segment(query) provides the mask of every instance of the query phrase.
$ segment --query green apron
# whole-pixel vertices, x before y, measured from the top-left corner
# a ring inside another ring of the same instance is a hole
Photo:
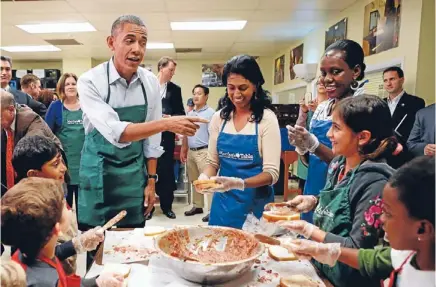
[[[329,232],[344,237],[348,236],[352,228],[352,219],[349,198],[349,191],[354,179],[356,172],[360,165],[351,171],[343,178],[348,177],[348,181],[343,185],[337,184],[337,174],[330,177],[330,178],[326,183],[326,185],[319,195],[319,202],[314,212],[313,219],[314,224],[324,231]],[[348,273],[348,267],[346,265],[339,263],[333,267],[314,261],[315,266],[336,286],[345,286],[340,284],[345,282],[344,274]],[[345,163],[345,158],[337,162],[340,166]]]
[[[79,171],[81,152],[83,145],[85,136],[84,131],[82,116],[82,110],[71,111],[65,108],[62,103],[62,125],[56,133],[56,135],[61,142],[65,153],[67,158],[70,180],[69,185],[79,185]]]
[[[142,141],[131,142],[129,146],[120,149],[110,143],[94,128],[85,138],[80,165],[80,180],[79,215],[79,224],[89,226],[101,226],[122,210],[127,210],[127,216],[116,226],[137,226],[145,224],[144,211],[144,193],[146,172]],[[141,81],[141,86],[145,104],[113,109],[119,116],[120,121],[139,123],[145,122],[147,110],[147,98],[144,86]],[[106,102],[108,105],[110,98],[109,65],[107,62],[108,92]]]

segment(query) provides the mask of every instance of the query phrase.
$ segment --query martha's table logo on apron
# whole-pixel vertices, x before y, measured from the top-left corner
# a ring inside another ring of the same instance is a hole
[[[222,157],[230,159],[241,160],[249,160],[249,161],[253,160],[254,156],[252,154],[240,153],[236,153],[219,151],[219,156]]]
[[[334,214],[329,210],[327,206],[323,207],[319,205],[318,205],[316,209],[315,208],[315,213],[316,213],[321,216],[326,216],[332,218],[334,217]]]
[[[77,119],[79,120],[67,120],[67,124],[72,125],[81,124],[79,125],[83,124],[83,120],[81,119]]]

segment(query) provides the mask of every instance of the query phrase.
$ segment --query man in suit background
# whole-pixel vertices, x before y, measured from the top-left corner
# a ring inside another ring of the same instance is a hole
[[[433,104],[417,112],[415,122],[407,142],[407,146],[410,152],[415,156],[420,156],[424,155],[435,156],[436,151],[435,136],[435,104]]]
[[[168,218],[175,219],[176,215],[172,210],[172,205],[174,198],[174,192],[177,188],[175,180],[174,169],[175,134],[171,132],[163,132],[162,135],[161,145],[165,151],[158,160],[157,169],[158,180],[156,183],[156,193],[158,194],[162,211]],[[175,73],[177,63],[171,57],[162,57],[158,63],[158,78],[160,85],[160,89],[162,101],[162,109],[163,117],[169,117],[181,115],[185,115],[185,111],[182,99],[181,88],[177,85],[170,81]],[[149,220],[152,216],[153,212],[151,212],[147,218]]]
[[[9,86],[9,82],[11,81],[12,77],[12,59],[9,57],[1,56],[1,88],[6,91],[10,93],[14,96],[15,102],[18,104],[25,105],[29,106],[32,110],[43,118],[44,118],[46,113],[47,109],[45,105],[35,100],[29,95],[21,91],[16,90]]]
[[[394,132],[400,142],[403,146],[403,151],[398,155],[388,159],[388,164],[395,168],[399,167],[411,159],[411,156],[407,149],[406,143],[412,129],[417,111],[425,107],[425,103],[423,99],[406,93],[403,88],[404,80],[404,73],[402,69],[394,66],[386,69],[383,73],[384,87],[389,95],[385,100],[389,107],[393,121]]]

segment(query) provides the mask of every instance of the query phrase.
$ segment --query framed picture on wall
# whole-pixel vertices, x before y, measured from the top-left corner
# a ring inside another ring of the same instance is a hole
[[[224,87],[224,85],[222,81],[222,76],[223,72],[224,64],[203,64],[202,67],[202,85],[206,86],[207,87]]]
[[[290,80],[291,80],[295,79],[296,75],[293,68],[294,68],[295,65],[304,63],[303,62],[303,56],[304,44],[302,44],[298,46],[290,51]]]
[[[285,55],[282,55],[282,56],[276,59],[275,58],[274,73],[274,85],[280,84],[284,82],[284,73],[285,59]]]
[[[364,17],[364,22],[363,41],[362,45],[365,56],[376,54],[399,46],[399,39],[401,19],[401,4],[402,0],[388,0],[382,1],[376,0],[365,6]]]
[[[325,49],[329,46],[335,42],[339,40],[346,39],[347,35],[347,18],[345,18],[330,27],[325,33]]]

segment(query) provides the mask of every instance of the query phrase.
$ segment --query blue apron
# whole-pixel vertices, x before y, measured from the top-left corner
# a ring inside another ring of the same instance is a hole
[[[327,172],[328,168],[328,164],[315,155],[309,153],[309,161],[307,177],[306,183],[304,189],[304,195],[312,195],[317,196],[324,187],[326,183]],[[316,119],[312,121],[312,125],[309,132],[316,136],[320,143],[330,148],[332,147],[331,140],[327,137],[327,133],[330,128],[332,124],[332,120],[316,120]],[[301,219],[305,220],[308,222],[312,223],[313,219],[313,212],[309,212],[301,215]]]
[[[264,186],[256,188],[247,188],[243,191],[239,190],[232,190],[222,193],[215,193],[213,197],[210,215],[209,225],[214,225],[230,227],[241,229],[249,213],[252,211],[257,218],[261,217],[266,204],[274,201],[274,192],[272,186]],[[263,161],[259,154],[258,141],[258,124],[255,125],[256,135],[241,135],[224,133],[225,121],[218,136],[217,143],[217,148],[220,165],[219,176],[235,177],[243,179],[249,178],[262,173]]]

